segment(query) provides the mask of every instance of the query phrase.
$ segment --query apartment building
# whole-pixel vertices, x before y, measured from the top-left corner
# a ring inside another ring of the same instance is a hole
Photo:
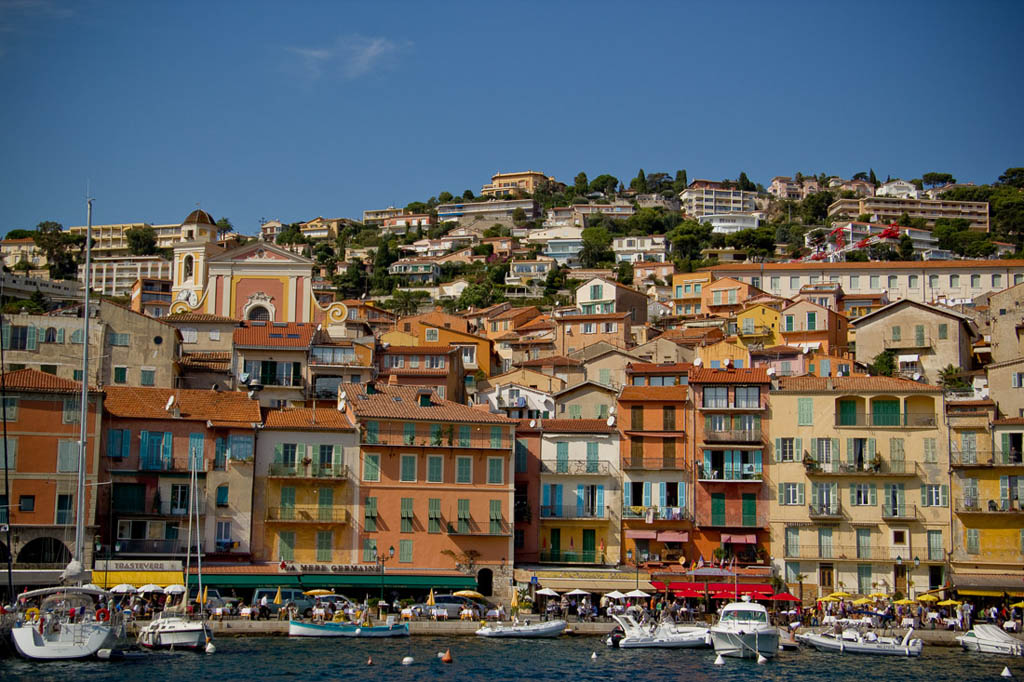
[[[617,395],[617,391],[608,385],[589,380],[569,385],[551,396],[555,402],[555,413],[560,419],[568,418],[573,419],[592,418],[602,420],[606,420],[614,411]]]
[[[713,233],[722,234],[732,234],[742,230],[755,229],[759,227],[763,214],[758,212],[747,213],[743,212],[727,213],[706,214],[700,217],[700,223],[711,224]]]
[[[706,215],[742,212],[753,212],[756,208],[756,192],[726,189],[704,188],[696,188],[692,182],[690,187],[679,194],[683,212],[689,216],[696,218],[700,218]]]
[[[456,222],[463,225],[469,224],[479,220],[490,220],[510,222],[516,209],[523,209],[527,220],[533,220],[540,216],[537,203],[531,199],[510,199],[500,200],[494,199],[489,201],[475,202],[456,202],[441,204],[436,207],[437,218],[439,222]]]
[[[621,495],[619,468],[619,432],[603,420],[585,419],[550,419],[543,421],[540,443],[540,563],[599,565],[613,566],[619,564]]]
[[[896,222],[904,212],[912,218],[923,218],[929,228],[934,227],[936,220],[940,218],[969,220],[971,230],[989,232],[989,208],[987,202],[968,202],[943,199],[930,199],[889,196],[871,196],[858,198],[838,199],[828,207],[828,218],[837,218],[841,216],[852,218],[862,215],[872,216],[872,222],[880,222],[887,223]]]
[[[284,407],[301,404],[308,396],[307,370],[310,349],[317,326],[310,323],[247,321],[233,331],[233,347],[232,366],[238,389],[244,391],[257,390],[260,405],[267,407]]]
[[[401,236],[407,234],[408,232],[417,230],[425,232],[435,225],[436,221],[434,214],[416,214],[409,213],[400,215],[386,217],[379,224],[382,233],[392,234]]]
[[[627,313],[631,324],[642,324],[647,322],[648,297],[641,292],[608,279],[600,278],[589,278],[575,289],[575,297],[576,307],[585,315],[612,313]]]
[[[373,566],[389,563],[382,575],[385,586],[432,586],[439,589],[469,587],[504,601],[511,597],[513,480],[512,457],[516,423],[506,417],[440,399],[428,389],[374,384],[344,386],[339,395],[341,411],[357,426],[360,450],[355,521],[358,531],[358,564]]]
[[[677,273],[672,276],[672,285],[674,293],[673,300],[675,315],[701,315],[702,295],[702,288],[712,281],[712,274],[704,271],[694,273]]]
[[[555,327],[555,353],[562,355],[570,355],[576,351],[601,342],[623,349],[630,347],[630,327],[633,321],[628,312],[616,313],[587,314],[565,315],[554,319]]]
[[[141,278],[152,280],[169,280],[172,275],[172,263],[159,255],[145,256],[121,255],[119,256],[93,256],[91,260],[90,275],[90,287],[92,291],[109,296],[123,296],[130,295],[136,281]],[[83,267],[79,269],[78,280],[84,284],[86,269]]]
[[[30,269],[37,269],[46,267],[47,259],[44,253],[36,246],[34,238],[30,237],[7,239],[0,240],[0,257],[4,266],[9,269],[14,269],[20,263],[27,263]]]
[[[362,216],[362,221],[365,226],[376,226],[381,225],[388,219],[402,216],[411,213],[402,208],[397,208],[392,205],[384,209],[376,209],[364,210]]]
[[[440,267],[434,258],[402,258],[392,264],[389,268],[389,272],[392,276],[399,277],[404,285],[421,284],[434,284],[440,276]]]
[[[798,201],[802,200],[811,194],[821,191],[820,185],[815,177],[803,177],[799,180],[786,176],[777,176],[772,178],[771,182],[767,190],[769,194],[781,199]]]
[[[518,194],[533,194],[541,184],[557,184],[556,178],[537,171],[529,170],[524,172],[496,173],[491,177],[491,182],[482,186],[480,194],[484,196],[501,197]]]
[[[918,199],[926,194],[922,191],[917,189],[915,185],[905,180],[897,179],[881,184],[875,191],[875,197],[890,197]]]
[[[612,249],[616,258],[616,262],[628,262],[632,263],[651,262],[663,262],[667,259],[666,250],[666,241],[664,235],[614,237],[612,245]]]
[[[320,330],[314,334],[310,348],[307,366],[310,398],[333,400],[337,395],[339,386],[343,383],[363,383],[371,380],[375,373],[374,347],[371,342],[361,343],[349,338],[332,338],[326,331]]]
[[[899,378],[879,377],[783,377],[771,394],[774,485],[771,498],[772,556],[786,583],[796,590],[801,582],[806,600],[840,589],[859,595],[881,592],[913,597],[946,584],[946,553],[950,546],[950,518],[948,430],[942,413],[942,388]]]
[[[463,353],[461,348],[445,344],[409,346],[386,345],[378,348],[375,355],[376,375],[383,381],[393,385],[405,385],[420,388],[428,388],[441,398],[462,403],[465,399],[465,372],[462,362]],[[369,377],[350,383],[365,383]]]
[[[849,349],[847,336],[849,323],[845,316],[835,311],[821,306],[808,300],[800,300],[785,306],[781,311],[779,321],[782,340],[784,344],[823,352],[827,354],[846,353]]]

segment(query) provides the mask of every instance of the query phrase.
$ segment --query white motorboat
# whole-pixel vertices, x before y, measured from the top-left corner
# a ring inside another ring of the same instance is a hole
[[[567,624],[563,619],[534,623],[514,621],[508,624],[498,623],[483,626],[474,633],[480,637],[496,638],[550,638],[557,637],[565,631]]]
[[[105,591],[88,588],[64,587],[42,589],[20,594],[19,600],[27,601],[38,597],[42,599],[39,607],[32,607],[22,612],[11,631],[11,636],[16,649],[21,656],[34,660],[71,660],[95,657],[101,649],[112,649],[117,641],[121,625],[117,614],[102,607],[96,608],[96,598],[110,595]]]
[[[390,623],[383,625],[361,625],[356,623],[342,622],[330,622],[318,623],[289,620],[289,636],[320,637],[370,637],[375,638],[409,636],[409,627],[407,623]]]
[[[996,625],[988,624],[975,625],[973,629],[962,635],[955,637],[965,650],[986,653],[1005,655],[1020,656],[1024,655],[1024,643],[1004,631]]]
[[[621,648],[702,648],[711,646],[711,639],[707,627],[679,626],[671,622],[651,623],[638,623],[630,614],[618,614],[611,617],[620,625],[604,639],[607,646]]]
[[[138,643],[147,648],[186,648],[204,650],[213,637],[212,630],[204,620],[195,620],[175,615],[168,615],[153,620],[140,628],[138,636]]]
[[[881,636],[869,631],[864,633],[851,629],[840,632],[804,633],[795,636],[798,641],[822,651],[857,654],[915,657],[922,655],[923,643],[921,639],[913,637],[913,629],[909,630],[901,640],[897,638]]]
[[[744,601],[729,603],[723,607],[720,619],[709,630],[716,653],[725,656],[745,658],[774,657],[778,651],[779,641],[778,629],[769,623],[768,612],[764,606],[750,601],[748,597],[743,597]]]

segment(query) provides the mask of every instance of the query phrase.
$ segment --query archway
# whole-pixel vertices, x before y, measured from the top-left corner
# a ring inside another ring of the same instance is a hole
[[[493,573],[491,569],[485,568],[479,571],[477,575],[477,591],[484,596],[487,597],[491,596],[493,591]]]
[[[251,321],[270,321],[270,313],[266,307],[262,306],[253,306],[248,313],[248,319]]]
[[[71,552],[63,542],[54,538],[42,537],[29,542],[18,552],[17,563],[38,564],[66,564],[72,560]]]

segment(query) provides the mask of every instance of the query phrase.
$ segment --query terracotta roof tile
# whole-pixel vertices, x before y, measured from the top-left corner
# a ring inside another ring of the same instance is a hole
[[[285,348],[291,348],[300,349],[309,347],[317,326],[310,323],[247,322],[233,331],[233,342],[236,347]]]
[[[908,393],[942,393],[942,387],[917,382],[907,379],[893,377],[873,376],[831,377],[800,376],[798,377],[784,377],[779,380],[779,391],[812,393],[817,392],[838,393],[879,392]]]
[[[695,368],[691,363],[640,363],[628,363],[626,369],[626,373],[637,374],[659,374],[663,373],[670,374],[676,374],[680,372],[690,372]]]
[[[825,263],[789,262],[787,263],[762,263],[722,264],[701,268],[697,272],[742,272],[742,274],[778,271],[791,271],[795,270],[815,273],[865,269],[890,270],[897,266],[890,262],[847,262]],[[911,264],[898,264],[898,267],[909,267],[916,269],[962,268],[967,271],[975,267],[996,267],[1003,268],[1024,266],[1024,260],[994,260],[916,261]]]
[[[785,345],[777,345],[775,346],[769,347],[757,350],[750,350],[751,355],[760,355],[776,353],[785,354],[798,354],[803,353],[803,349],[797,347]]]
[[[446,345],[401,346],[392,345],[381,349],[378,354],[381,357],[388,354],[395,355],[419,355],[448,354],[456,350],[454,346]]]
[[[630,317],[628,312],[620,313],[607,313],[582,315],[565,315],[555,319],[556,324],[560,324],[587,321],[601,321],[622,320]]]
[[[163,319],[170,323],[183,322],[200,323],[230,323],[239,324],[241,320],[213,314],[193,312],[186,312],[168,315]]]
[[[549,367],[562,366],[579,367],[583,365],[581,361],[561,355],[554,355],[546,357],[526,360],[517,364],[521,367]]]
[[[4,373],[4,385],[6,391],[36,391],[52,393],[81,393],[81,383],[66,379],[34,369],[27,368]]]
[[[760,367],[754,368],[725,368],[721,369],[705,368],[697,368],[690,373],[689,379],[691,384],[771,383],[765,368]]]
[[[534,306],[529,306],[527,307],[515,307],[504,311],[490,318],[490,320],[494,321],[521,316],[526,314],[539,315],[540,311]]]
[[[205,370],[212,371],[225,372],[230,369],[231,351],[223,351],[221,352],[200,352],[184,353],[179,361],[179,367],[186,369]]]
[[[602,419],[545,419],[538,420],[540,428],[545,432],[550,433],[617,433],[617,429],[613,426],[608,426],[607,421]]]
[[[271,409],[265,412],[264,429],[301,430],[354,430],[354,426],[344,413],[332,408],[312,408]]]
[[[213,420],[224,423],[234,423],[240,426],[261,422],[261,416],[258,401],[248,398],[245,392],[184,389],[108,386],[104,389],[107,395],[104,405],[107,412],[116,417],[165,420],[175,419],[171,412],[165,409],[170,397],[175,396],[175,404],[180,411],[180,420],[201,421]]]
[[[544,314],[518,327],[516,331],[525,332],[535,330],[551,329],[555,326],[549,315]]]
[[[619,396],[619,401],[684,401],[688,399],[689,395],[688,387],[684,385],[674,386],[627,386],[623,387]]]
[[[481,411],[461,404],[439,398],[431,391],[431,405],[427,407],[420,407],[418,393],[424,387],[410,386],[393,386],[380,383],[374,385],[376,393],[366,393],[366,384],[343,384],[342,389],[347,395],[348,403],[360,419],[369,418],[454,422],[504,424],[514,424],[515,421],[504,416]]]
[[[998,425],[1024,425],[1024,417],[1010,417],[1008,418],[1001,418],[993,420],[993,424]]]

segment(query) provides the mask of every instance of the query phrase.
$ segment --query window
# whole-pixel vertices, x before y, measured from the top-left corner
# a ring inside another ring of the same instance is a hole
[[[492,426],[490,429],[490,447],[496,449],[500,449],[502,445],[503,436],[501,426]]]
[[[908,289],[918,289],[918,275],[908,275]]]
[[[363,552],[362,561],[372,563],[377,561],[377,542],[375,538],[364,538],[363,543]]]
[[[17,421],[18,417],[18,397],[6,397],[3,402],[5,419],[9,422]]]
[[[69,439],[61,439],[58,443],[58,452],[57,473],[69,473],[78,471],[79,455],[80,448],[77,441]]]
[[[113,374],[113,382],[116,384],[127,384],[127,367],[115,367]]]
[[[415,482],[417,474],[417,455],[408,455],[402,454],[400,461],[400,482]]]
[[[894,341],[901,341],[901,326],[891,326],[891,339]]]
[[[880,286],[880,276],[876,275],[871,275],[869,278],[869,287],[873,290],[877,290]]]
[[[590,285],[590,300],[599,300],[603,298],[602,285],[598,284]]]
[[[797,447],[795,441],[800,439],[788,438],[776,438],[776,459],[780,462],[792,462],[797,461]]]
[[[581,328],[583,334],[592,334],[596,333],[596,325],[593,323],[584,323]]]
[[[233,435],[229,437],[228,455],[230,459],[238,461],[248,461],[252,459],[253,455],[254,440],[252,436],[246,435]]]
[[[229,488],[227,484],[216,487],[216,505],[219,507],[227,507],[229,503]]]
[[[140,382],[142,386],[155,386],[155,370],[151,369],[144,369],[146,368],[140,370]]]
[[[198,333],[197,329],[193,328],[181,328],[182,342],[189,344],[198,342]]]
[[[71,423],[79,423],[80,419],[80,398],[64,398],[63,403],[62,421],[66,424]]]
[[[437,342],[439,338],[439,334],[438,329],[434,328],[427,328],[425,331],[425,338],[427,342]]]
[[[329,562],[332,558],[332,539],[333,533],[330,531],[316,531],[316,560],[319,562]]]
[[[108,334],[109,344],[113,346],[130,346],[130,334],[126,333],[116,333],[112,332]]]
[[[434,483],[439,483],[443,482],[443,457],[439,455],[431,455],[427,457],[427,482]]]
[[[798,398],[798,426],[813,426],[813,398]]]
[[[1001,274],[993,274],[991,277],[991,283],[992,287],[997,289],[1001,287],[1002,278]]]
[[[466,346],[461,346],[462,358],[464,366],[476,365],[476,357],[477,347],[474,345],[468,345]]]
[[[927,484],[922,486],[921,491],[921,497],[922,506],[929,507],[944,507],[948,506],[948,486],[937,484]]]
[[[724,386],[706,386],[703,390],[703,407],[708,408],[724,408],[728,407],[728,388]]]
[[[851,275],[849,278],[849,285],[851,290],[855,290],[859,289],[859,275]]]
[[[413,498],[401,498],[400,503],[401,527],[401,532],[406,533],[413,532],[414,517],[413,504]]]
[[[57,499],[55,522],[58,525],[71,525],[74,519],[73,512],[73,496],[70,494],[58,494]]]
[[[413,563],[413,541],[409,539],[401,539],[399,542],[399,563]]]
[[[857,582],[858,586],[857,591],[861,594],[868,594],[872,589],[872,564],[857,564]]]
[[[928,437],[924,439],[924,463],[937,463],[936,437]]]
[[[738,408],[760,408],[760,391],[758,386],[737,386],[735,389],[735,406]]]
[[[364,531],[369,532],[375,532],[377,528],[378,510],[376,497],[366,497],[364,505]]]
[[[979,289],[981,286],[981,274],[972,274],[970,277],[970,285],[972,289]]]
[[[938,337],[940,340],[944,340],[948,339],[948,324],[944,323],[938,325]]]
[[[949,277],[949,284],[951,288],[955,288],[960,286],[959,275],[957,274],[951,274]]]
[[[808,331],[816,331],[816,312],[811,311],[806,314],[806,327]]]
[[[877,488],[875,484],[858,483],[856,484],[851,484],[850,490],[851,504],[855,506],[873,506],[877,505]]]
[[[220,329],[210,329],[209,332],[209,341],[220,341]]]
[[[375,444],[379,442],[379,423],[375,421],[369,421],[366,423],[365,436],[365,442],[372,444]]]
[[[470,532],[471,524],[470,503],[470,499],[457,499],[457,511],[458,533],[462,534],[466,534]]]
[[[488,484],[497,484],[499,485],[504,483],[504,459],[500,457],[492,457],[487,459]]]
[[[968,554],[980,554],[980,545],[979,530],[974,528],[970,528],[966,530],[966,550]]]
[[[805,484],[801,483],[779,483],[778,494],[778,501],[780,505],[803,505],[805,502]]]
[[[35,495],[21,495],[19,499],[19,511],[24,512],[34,512],[35,508]]]
[[[440,498],[430,498],[428,501],[428,533],[441,533],[441,523]]]
[[[472,457],[466,456],[456,457],[456,483],[463,484],[472,484]]]
[[[795,319],[793,315],[784,315],[784,332],[790,332],[794,331],[795,325]]]
[[[380,481],[380,454],[364,454],[363,479],[365,481],[376,482]]]
[[[489,501],[489,533],[492,535],[501,535],[504,531],[504,521],[502,511],[502,504],[500,499]]]
[[[295,531],[280,531],[278,535],[278,560],[283,561],[294,561]]]
[[[415,438],[415,423],[409,422],[403,423],[403,442],[408,445],[413,445]]]

